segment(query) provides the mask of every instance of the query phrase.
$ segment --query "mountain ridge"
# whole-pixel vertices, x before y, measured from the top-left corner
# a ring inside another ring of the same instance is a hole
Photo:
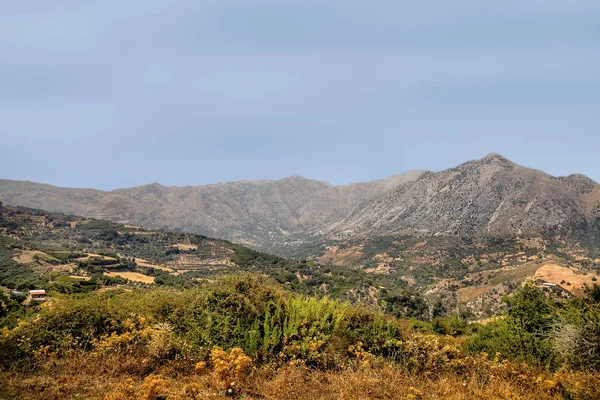
[[[224,182],[201,186],[164,186],[158,183],[108,191],[66,188],[23,181],[0,180],[0,200],[10,205],[17,205],[141,225],[149,228],[178,230],[231,240],[260,249],[281,253],[282,248],[309,242],[321,243],[357,237],[370,238],[409,232],[425,235],[452,236],[469,241],[485,237],[506,237],[522,235],[546,235],[556,237],[573,237],[578,231],[596,223],[600,213],[600,185],[583,174],[556,177],[539,170],[521,166],[496,153],[490,153],[481,159],[468,161],[443,171],[409,171],[380,180],[337,185],[297,176],[274,180]]]
[[[497,154],[491,154],[481,159],[466,162],[456,167],[438,172],[425,173],[419,179],[400,186],[378,198],[360,205],[342,220],[327,229],[326,234],[352,234],[373,235],[382,230],[389,234],[398,228],[421,231],[434,235],[453,234],[460,237],[472,237],[483,234],[482,225],[486,218],[488,231],[504,237],[508,233],[520,235],[526,231],[541,233],[550,226],[559,226],[571,223],[579,224],[585,222],[580,196],[598,189],[598,184],[585,176],[554,177],[544,172],[520,166]],[[523,214],[534,212],[534,216],[524,219]],[[524,206],[522,212],[515,209],[519,205]]]
[[[303,230],[372,196],[378,195],[406,181],[418,178],[422,171],[410,171],[405,173],[376,181],[355,183],[335,186],[329,183],[295,176],[277,180],[225,182],[202,186],[183,186],[167,187],[156,183],[111,191],[65,188],[31,182],[0,180],[0,199],[10,205],[18,205],[96,218],[104,218],[119,222],[139,224],[151,228],[176,229],[253,244],[268,241],[275,234],[283,237]]]

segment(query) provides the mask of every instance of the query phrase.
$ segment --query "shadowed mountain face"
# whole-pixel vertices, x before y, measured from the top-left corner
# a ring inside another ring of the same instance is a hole
[[[149,227],[188,231],[231,240],[277,252],[277,244],[349,238],[366,238],[410,232],[428,235],[456,236],[468,240],[484,237],[502,237],[535,234],[568,236],[594,222],[600,213],[600,186],[585,176],[553,177],[540,171],[519,166],[495,153],[480,160],[467,162],[455,168],[436,173],[415,171],[378,181],[339,186],[298,177],[292,177],[277,181],[244,181],[193,187],[166,187],[156,184],[106,192],[97,190],[60,188],[35,183],[0,180],[0,200],[8,204],[137,224]]]

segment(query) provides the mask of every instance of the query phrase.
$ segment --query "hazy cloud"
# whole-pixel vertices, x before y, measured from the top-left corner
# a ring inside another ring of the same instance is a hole
[[[6,156],[0,158],[1,177],[33,180],[62,185],[114,188],[158,181],[167,185],[202,184],[225,180],[275,178],[298,174],[338,183],[380,178],[412,168],[442,169],[495,150],[523,164],[560,174],[580,172],[600,181],[600,167],[594,162],[600,141],[600,29],[600,2],[556,0],[488,2],[461,0],[452,2],[358,1],[118,1],[86,2],[68,0],[19,2],[0,4],[0,136]]]

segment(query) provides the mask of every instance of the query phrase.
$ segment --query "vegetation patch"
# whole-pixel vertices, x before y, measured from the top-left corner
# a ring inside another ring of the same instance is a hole
[[[588,290],[586,298],[557,303],[538,288],[528,285],[510,300],[511,307],[505,317],[482,326],[451,318],[426,323],[394,317],[325,298],[319,299],[284,291],[271,281],[252,276],[233,276],[183,291],[155,288],[70,295],[54,295],[50,305],[25,310],[13,309],[8,314],[20,313],[0,331],[0,381],[8,398],[26,395],[32,398],[75,397],[117,399],[179,398],[186,399],[241,397],[282,399],[291,398],[425,398],[433,395],[448,398],[478,398],[485,395],[491,398],[586,399],[598,397],[600,384],[599,318],[600,286]],[[11,299],[3,299],[4,309],[12,307]]]

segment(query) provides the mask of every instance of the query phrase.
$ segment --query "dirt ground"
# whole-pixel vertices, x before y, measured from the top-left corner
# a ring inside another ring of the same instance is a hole
[[[326,264],[330,262],[335,265],[353,265],[357,263],[361,258],[364,254],[362,251],[362,247],[358,246],[354,246],[349,248],[344,249],[340,249],[337,247],[331,247],[327,249],[326,253],[316,260],[321,263]]]
[[[33,250],[23,250],[21,254],[12,258],[19,263],[23,264],[27,264],[35,262],[35,255],[43,256],[43,258],[47,254],[41,251]]]

